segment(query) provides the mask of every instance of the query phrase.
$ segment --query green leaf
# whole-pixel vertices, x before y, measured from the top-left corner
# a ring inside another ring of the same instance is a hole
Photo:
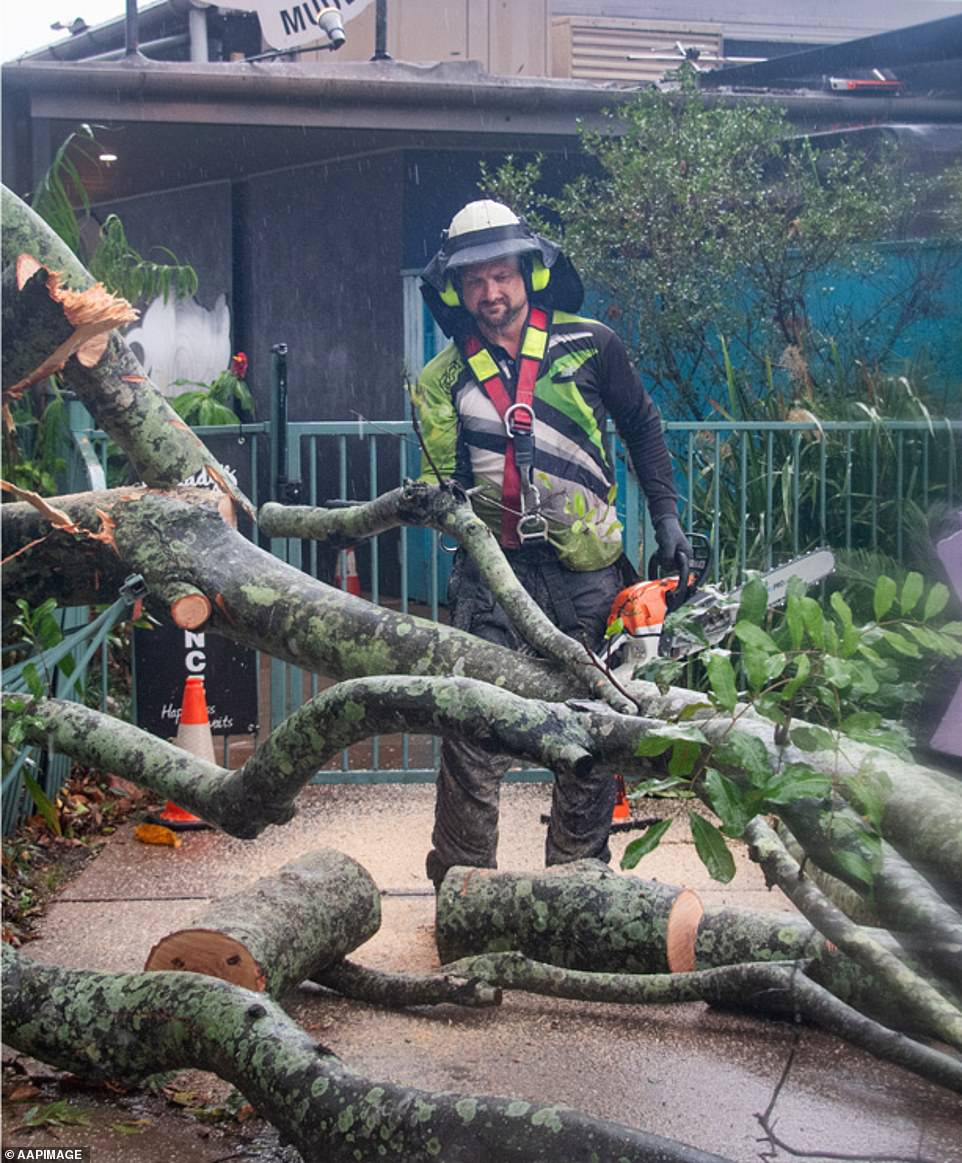
[[[795,664],[795,673],[785,686],[783,692],[784,698],[787,700],[792,698],[811,674],[811,664],[808,655],[801,654],[796,657]]]
[[[794,650],[800,649],[804,638],[805,625],[801,603],[800,595],[789,594],[787,601],[785,613],[785,622],[789,629],[791,644]]]
[[[873,608],[876,621],[881,621],[893,606],[896,597],[897,589],[895,581],[885,575],[881,575],[877,580],[873,595]]]
[[[731,780],[716,769],[708,768],[704,778],[705,793],[712,809],[721,820],[726,834],[732,837],[740,837],[748,823],[757,813],[757,808],[751,805],[751,797],[746,797],[742,790]]]
[[[911,571],[906,575],[899,598],[900,609],[903,616],[909,615],[916,606],[922,595],[924,587],[924,580],[921,574],[916,571]]]
[[[850,733],[854,730],[863,731],[876,729],[882,721],[881,715],[876,712],[860,711],[849,715],[842,720],[840,727],[845,733]]]
[[[657,848],[661,840],[670,827],[673,820],[667,819],[652,825],[640,836],[630,842],[626,848],[621,860],[620,866],[622,870],[630,870],[636,867],[642,858]]]
[[[578,517],[585,518],[587,511],[587,504],[586,499],[583,493],[579,491],[573,495],[572,500],[573,510]]]
[[[884,641],[898,653],[907,657],[920,658],[921,653],[918,646],[913,642],[905,638],[901,635],[886,628],[883,632]]]
[[[672,746],[674,741],[658,732],[644,736],[637,741],[633,754],[640,757],[655,756],[662,754]]]
[[[907,622],[902,628],[904,632],[909,633],[922,647],[931,652],[950,657],[955,656],[956,648],[953,640],[924,625],[917,625]]]
[[[851,877],[870,887],[874,884],[875,874],[875,863],[857,851],[840,849],[834,852],[833,856],[839,867]]]
[[[825,728],[816,726],[803,725],[791,729],[790,736],[792,743],[802,751],[811,752],[822,750],[835,750],[835,736]]]
[[[869,822],[877,828],[880,826],[885,807],[893,785],[889,776],[866,761],[856,772],[843,778],[846,791],[846,797]]]
[[[926,598],[923,609],[922,620],[928,621],[942,612],[949,600],[950,592],[947,586],[940,582],[933,585]],[[947,626],[942,628],[947,631]],[[949,631],[954,633],[957,631]]]
[[[58,836],[62,835],[62,831],[59,817],[55,807],[34,776],[24,770],[22,777],[25,785],[38,812],[53,833]]]
[[[717,827],[696,813],[689,812],[689,823],[697,854],[712,878],[722,883],[729,883],[735,874],[734,860],[729,850],[724,836]]]
[[[24,667],[22,673],[25,684],[33,697],[39,699],[46,697],[47,693],[47,685],[41,677],[34,662],[29,662]]]
[[[850,658],[855,652],[858,646],[860,638],[858,630],[854,626],[851,608],[839,592],[835,590],[830,597],[830,603],[838,618],[842,629],[840,652],[843,658]]]
[[[804,626],[813,644],[820,649],[824,648],[825,642],[825,621],[823,612],[818,602],[811,597],[803,596],[799,600]]]
[[[844,690],[852,685],[853,677],[851,666],[844,660],[827,654],[823,661],[823,673],[825,680],[837,689]]]
[[[792,764],[774,778],[770,782],[763,790],[765,803],[768,807],[788,804],[805,799],[823,799],[831,793],[832,782],[829,776],[800,764]]]
[[[734,633],[743,646],[766,653],[778,653],[778,646],[770,635],[760,627],[749,622],[737,622],[734,628]]]
[[[624,625],[623,620],[619,617],[610,622],[606,628],[605,635],[605,639],[609,640],[619,634],[624,630]]]
[[[736,729],[730,732],[724,742],[713,753],[713,759],[717,763],[746,773],[754,784],[760,785],[764,783],[771,774],[772,766],[767,749],[761,739],[745,731]]]
[[[655,795],[683,786],[687,786],[688,781],[677,777],[655,778],[643,781],[633,786],[629,798],[636,797]]]
[[[699,743],[689,740],[679,740],[674,744],[668,766],[669,775],[679,777],[690,776],[703,749]]]
[[[730,712],[734,710],[737,702],[737,689],[734,669],[728,655],[717,651],[710,651],[707,657],[706,669],[713,695],[719,706]]]
[[[743,587],[736,621],[761,626],[765,620],[768,608],[768,589],[759,578],[753,577]]]

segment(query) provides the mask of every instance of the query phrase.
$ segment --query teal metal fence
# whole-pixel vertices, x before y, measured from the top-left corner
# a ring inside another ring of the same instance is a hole
[[[960,505],[959,463],[962,421],[797,422],[670,422],[665,429],[674,454],[684,521],[689,529],[709,534],[714,547],[713,580],[735,585],[748,569],[769,567],[817,545],[884,552],[901,561],[913,556],[932,507]],[[370,499],[420,472],[420,453],[409,421],[299,422],[287,425],[286,492],[306,504]],[[357,546],[354,554],[365,595],[373,601],[439,621],[445,619],[445,591],[450,555],[434,532],[403,528]],[[377,738],[344,752],[315,782],[426,782],[434,779],[438,741],[427,737]],[[233,435],[254,502],[277,494],[267,466],[278,461],[267,423],[197,431],[202,437]],[[625,549],[636,565],[644,562],[655,544],[640,492],[612,432],[611,453],[620,487]],[[68,472],[70,490],[104,487],[107,479],[108,440],[76,413]],[[272,658],[259,669],[269,675],[270,723],[276,725],[320,689],[325,679]],[[273,554],[327,583],[348,584],[346,562],[316,543],[282,538],[269,543]],[[87,610],[67,612],[74,624],[90,622]],[[518,770],[509,778],[538,779],[546,773]]]

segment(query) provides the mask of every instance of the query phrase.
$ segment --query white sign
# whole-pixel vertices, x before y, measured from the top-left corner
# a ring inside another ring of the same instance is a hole
[[[318,16],[327,6],[338,9],[345,23],[369,6],[372,0],[327,0],[326,4],[321,0],[302,0],[298,3],[293,0],[218,0],[218,7],[254,12],[258,15],[263,37],[273,49],[289,49],[300,48],[316,42],[327,43],[327,35],[318,28]]]

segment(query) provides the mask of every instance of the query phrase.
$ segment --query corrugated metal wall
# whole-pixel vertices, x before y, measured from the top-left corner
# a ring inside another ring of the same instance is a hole
[[[722,26],[717,24],[575,16],[565,16],[552,21],[552,76],[631,85],[643,84],[660,80],[667,70],[677,67],[683,58],[678,45],[695,48],[706,58],[717,58],[722,52]]]

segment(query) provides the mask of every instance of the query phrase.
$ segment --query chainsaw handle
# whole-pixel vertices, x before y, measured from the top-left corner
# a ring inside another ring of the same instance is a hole
[[[691,584],[690,566],[689,557],[681,550],[677,550],[674,560],[674,564],[678,571],[678,581],[677,586],[665,594],[666,607],[669,613],[673,612],[688,600],[696,587],[697,583]],[[650,580],[658,579],[660,572],[658,554],[651,555],[648,565],[648,576]]]

